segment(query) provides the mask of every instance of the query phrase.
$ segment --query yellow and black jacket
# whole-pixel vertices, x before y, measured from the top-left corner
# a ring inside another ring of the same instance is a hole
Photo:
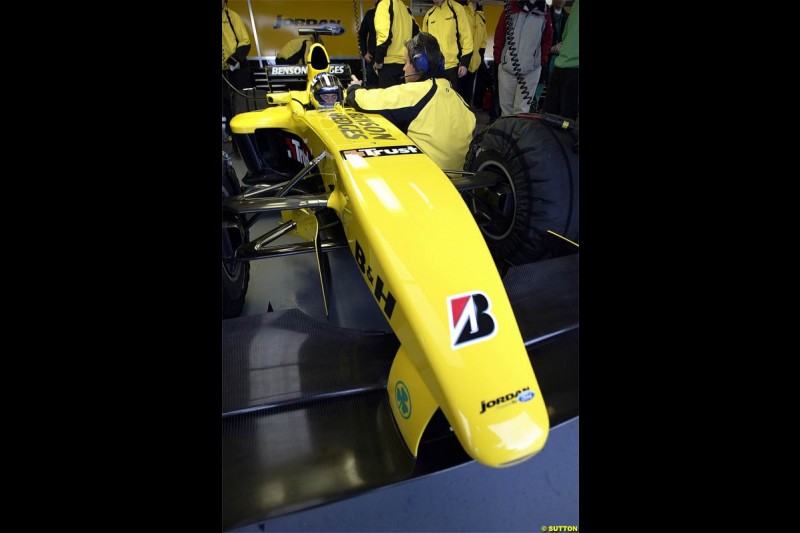
[[[470,25],[472,30],[473,42],[473,52],[468,69],[469,72],[476,72],[483,58],[483,52],[486,46],[486,25],[485,16],[483,11],[475,11],[474,4],[470,3],[466,6],[465,11],[470,19]]]
[[[441,6],[433,5],[424,16],[421,30],[436,37],[445,60],[445,70],[462,65],[469,68],[473,51],[473,38],[468,15],[461,5],[451,0],[445,0]]]
[[[277,52],[275,62],[279,65],[284,64],[297,65],[301,65],[305,64],[305,57],[307,49],[313,42],[313,38],[310,36],[305,36],[290,40]]]
[[[361,112],[380,114],[390,121],[404,133],[442,169],[453,170],[462,170],[476,123],[475,116],[461,97],[451,86],[450,82],[442,77],[416,82],[406,83],[383,89],[366,89],[358,85],[351,85],[347,92],[346,103]]]
[[[251,47],[249,36],[247,29],[239,15],[226,6],[222,8],[222,70],[228,70],[227,60],[232,56],[243,66],[247,64],[247,54]]]
[[[376,38],[376,52],[373,59],[374,63],[404,64],[404,57],[405,43],[419,32],[419,27],[413,18],[409,9],[401,0],[380,0],[375,9],[374,23]]]

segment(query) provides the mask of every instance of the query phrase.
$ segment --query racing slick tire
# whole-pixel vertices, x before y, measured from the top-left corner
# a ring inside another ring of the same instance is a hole
[[[249,283],[250,267],[249,262],[228,260],[242,243],[249,241],[249,235],[244,217],[240,215],[234,215],[223,211],[222,242],[222,303],[223,319],[238,317],[242,312]],[[223,153],[222,170],[222,200],[241,193],[239,182],[229,157]]]
[[[575,242],[579,240],[579,178],[578,131],[573,125],[568,131],[555,126],[566,119],[554,120],[554,116],[520,115],[500,118],[484,127],[474,138],[467,155],[465,170],[480,173],[493,173],[501,177],[501,182],[494,186],[465,193],[464,197],[482,232],[492,255],[498,264],[506,267],[528,263],[555,256],[553,240],[546,232],[550,230]]]

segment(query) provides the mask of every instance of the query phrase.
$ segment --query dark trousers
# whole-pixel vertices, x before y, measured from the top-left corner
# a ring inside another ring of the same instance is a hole
[[[444,70],[444,77],[450,81],[452,87],[457,87],[458,79],[458,64],[457,66]]]
[[[472,104],[476,107],[483,107],[483,99],[488,86],[491,86],[492,82],[491,73],[489,69],[484,62],[481,62],[476,72],[476,81]]]
[[[373,62],[369,62],[366,61],[364,62],[365,70],[364,86],[367,88],[379,88],[379,77],[375,70],[374,71]]]
[[[394,63],[390,64],[388,63],[384,63],[382,68],[378,72],[379,81],[378,86],[380,88],[386,88],[403,83],[404,80],[399,77],[404,74],[403,69],[404,64]]]
[[[550,78],[547,88],[543,109],[545,113],[555,114],[574,120],[577,118],[579,111],[579,68],[563,68],[555,67]]]
[[[461,78],[457,78],[457,84],[456,89],[457,91],[468,105],[472,105],[473,89],[476,75],[473,73],[467,72],[467,74]]]

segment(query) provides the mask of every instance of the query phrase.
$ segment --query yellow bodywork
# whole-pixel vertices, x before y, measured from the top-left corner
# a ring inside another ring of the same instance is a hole
[[[340,217],[353,257],[378,304],[401,343],[386,386],[397,425],[410,450],[416,456],[422,432],[437,407],[441,408],[466,452],[480,463],[495,467],[512,465],[537,453],[544,446],[549,430],[548,414],[522,338],[496,266],[469,209],[447,176],[404,134],[380,116],[364,114],[338,105],[333,110],[306,110],[294,100],[283,106],[237,115],[230,124],[235,133],[251,132],[262,127],[287,129],[302,138],[316,157],[325,149],[330,155],[318,165],[327,191],[331,191],[328,204]],[[290,216],[302,219],[300,211]]]

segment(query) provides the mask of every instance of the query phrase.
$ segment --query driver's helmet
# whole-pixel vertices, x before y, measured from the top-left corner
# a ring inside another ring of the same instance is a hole
[[[336,76],[327,72],[323,72],[316,75],[313,79],[311,87],[311,98],[313,103],[316,108],[332,108],[335,103],[341,103],[344,101],[342,84]]]

